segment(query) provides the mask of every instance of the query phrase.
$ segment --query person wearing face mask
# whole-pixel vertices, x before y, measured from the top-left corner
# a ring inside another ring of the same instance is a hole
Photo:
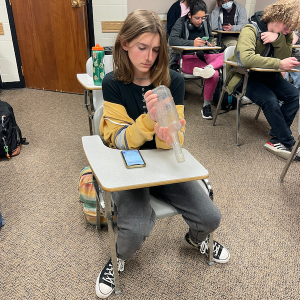
[[[247,24],[247,13],[245,7],[238,3],[234,1],[224,0],[217,0],[216,5],[214,9],[211,14],[211,24],[212,30],[237,31],[241,31],[242,27]],[[224,34],[221,39],[221,43],[227,47],[232,46],[236,46],[238,38],[238,34]]]
[[[249,24],[245,25],[240,33],[237,45],[235,49],[234,55],[228,58],[229,61],[237,62],[239,66],[247,69],[252,68],[275,69],[290,70],[300,66],[300,62],[295,57],[291,57],[294,35],[293,30],[300,30],[300,0],[278,0],[277,2],[268,6],[262,11],[256,12],[249,20]],[[259,106],[261,107],[268,122],[271,128],[269,135],[271,138],[264,146],[268,151],[285,159],[289,158],[293,147],[295,143],[290,127],[299,108],[299,90],[289,82],[285,80],[280,72],[258,72],[252,71],[249,76],[246,92],[246,96]],[[232,72],[229,76],[229,81],[227,89],[229,94],[242,88],[243,75],[238,73]],[[295,159],[300,160],[299,150],[297,152]],[[227,75],[231,67],[227,66]]]

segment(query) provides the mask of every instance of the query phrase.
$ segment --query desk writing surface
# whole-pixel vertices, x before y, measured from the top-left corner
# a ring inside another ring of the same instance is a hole
[[[82,137],[82,141],[85,154],[91,168],[99,183],[105,191],[118,191],[152,186],[203,179],[208,177],[208,172],[185,148],[183,151],[185,158],[185,162],[181,163],[177,163],[173,150],[162,150],[158,149],[150,150],[142,150],[140,151],[146,163],[146,167],[129,169],[126,168],[121,154],[121,150],[108,148],[104,145],[99,136],[96,135],[92,136],[86,136]]]
[[[98,86],[94,85],[93,78],[91,77],[86,73],[81,73],[83,74],[77,74],[77,78],[79,82],[85,89],[90,90],[102,90],[102,86]]]
[[[217,30],[213,30],[213,32],[220,33],[224,34],[222,33],[229,34],[237,34],[241,32],[239,31],[231,31]]]
[[[299,72],[299,70],[297,69],[285,70],[277,69],[273,69],[257,68],[244,68],[246,69],[254,71],[263,72]],[[238,66],[236,62],[230,61],[224,61],[224,63],[237,67]]]
[[[218,50],[222,48],[218,46],[211,46],[213,47],[205,46],[198,46],[200,47],[192,46],[170,46],[171,48],[181,50],[196,50],[194,51],[201,50]]]

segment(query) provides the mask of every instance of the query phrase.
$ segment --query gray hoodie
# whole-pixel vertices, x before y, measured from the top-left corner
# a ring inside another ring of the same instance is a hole
[[[248,23],[247,20],[247,14],[246,10],[241,4],[237,3],[234,1],[235,6],[236,4],[236,10],[234,20],[235,25],[232,25],[232,31],[239,31]],[[222,30],[223,18],[223,11],[222,7],[214,7],[216,8],[212,11],[210,20],[211,22],[211,26],[212,30]]]

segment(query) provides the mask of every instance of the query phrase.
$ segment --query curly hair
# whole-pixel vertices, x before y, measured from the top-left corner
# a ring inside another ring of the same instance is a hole
[[[283,24],[293,31],[295,30],[299,30],[300,28],[300,0],[279,0],[276,2],[266,7],[263,14],[262,21],[269,22],[283,22]]]
[[[156,87],[160,85],[165,85],[169,87],[171,83],[168,67],[168,50],[166,38],[166,33],[163,25],[156,12],[146,10],[138,9],[129,14],[124,22],[124,23],[117,36],[113,50],[114,70],[115,79],[126,84],[133,82],[134,78],[134,72],[132,63],[129,58],[128,52],[123,49],[122,42],[130,42],[140,37],[142,34],[147,33],[159,34],[160,38],[160,46],[158,55],[150,70],[150,75],[153,85]]]

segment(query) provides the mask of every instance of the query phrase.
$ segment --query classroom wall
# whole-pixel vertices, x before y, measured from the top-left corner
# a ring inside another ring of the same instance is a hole
[[[154,11],[158,13],[159,17],[163,20],[167,20],[167,13],[170,6],[177,0],[163,0],[165,1],[157,0],[112,0],[108,1],[100,0],[93,0],[93,15],[94,21],[95,43],[105,46],[113,46],[117,33],[102,33],[101,21],[124,21],[128,14],[136,9],[149,9]],[[256,0],[239,0],[235,1],[246,7],[247,2],[252,5],[248,5],[250,10],[254,12],[254,8],[253,3],[255,4]],[[205,0],[208,8],[208,13],[211,13],[215,6],[216,0]]]
[[[128,13],[129,13],[139,8],[152,10],[158,13],[159,14],[166,14],[168,10],[173,3],[177,1],[178,0],[166,0],[162,1],[156,0],[149,1],[145,0],[127,0],[127,9]],[[206,5],[207,3],[208,13],[210,13],[214,9],[216,2],[215,0],[205,0]],[[241,3],[244,7],[245,6],[247,0],[238,0],[234,2]]]
[[[261,1],[256,1],[255,7],[255,11],[263,11],[265,7],[276,2],[275,0],[259,0]]]
[[[138,8],[151,9],[157,12],[162,20],[166,20],[167,12],[169,8],[176,0],[150,0],[152,1],[144,0],[92,0],[93,8],[94,27],[95,37],[95,42],[105,46],[112,46],[118,33],[102,33],[101,22],[104,21],[124,21],[128,13]],[[4,31],[4,35],[0,35],[0,72],[3,83],[20,81],[18,73],[17,64],[15,56],[7,12],[5,0],[0,0],[0,21],[3,25]],[[237,0],[237,2],[246,7],[248,16],[252,15],[256,10],[263,10],[264,7],[276,1],[269,0]],[[206,0],[209,14],[214,9],[215,5],[215,0]]]
[[[8,17],[6,5],[5,0],[0,0],[0,22],[3,26],[4,35],[0,35],[0,71],[1,79],[3,83],[12,82],[16,82],[20,81],[18,72],[16,59],[13,45],[11,33]]]

